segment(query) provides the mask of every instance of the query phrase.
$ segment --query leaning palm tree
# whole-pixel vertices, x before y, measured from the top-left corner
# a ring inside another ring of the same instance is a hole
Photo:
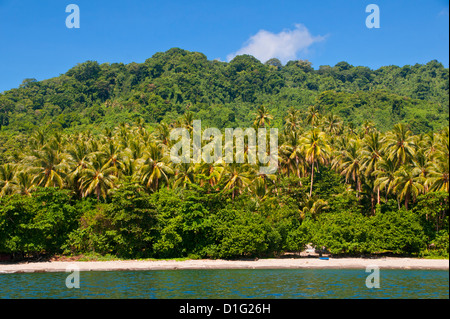
[[[91,162],[81,171],[81,182],[80,189],[84,192],[81,194],[85,197],[91,194],[95,193],[98,201],[100,200],[100,197],[106,198],[109,190],[115,187],[114,183],[117,178],[115,174],[115,168],[109,164],[109,162],[100,154],[95,154],[93,157]]]
[[[305,159],[311,166],[311,175],[310,196],[312,196],[313,183],[314,177],[314,169],[316,164],[324,164],[328,159],[331,153],[331,149],[327,141],[325,133],[317,129],[312,129],[314,130],[309,131],[306,136],[302,139],[303,151],[305,155]]]
[[[420,169],[409,166],[403,166],[396,172],[394,182],[393,180],[394,186],[393,190],[396,192],[398,197],[400,201],[404,199],[405,201],[405,207],[408,211],[408,204],[411,198],[415,200],[418,195],[424,191],[423,180],[420,176]]]
[[[431,191],[444,191],[449,192],[449,164],[448,160],[446,161],[439,161],[431,166],[428,177],[426,183],[427,185],[431,185],[429,189]]]

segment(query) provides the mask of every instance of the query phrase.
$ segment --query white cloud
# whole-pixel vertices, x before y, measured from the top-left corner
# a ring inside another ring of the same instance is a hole
[[[231,61],[236,55],[248,54],[253,56],[263,62],[264,62],[272,58],[278,58],[282,63],[286,63],[287,61],[297,59],[297,54],[300,52],[307,52],[308,48],[314,43],[319,42],[326,38],[322,36],[312,36],[306,27],[301,24],[296,24],[294,30],[284,30],[277,34],[264,30],[260,30],[247,41],[242,48],[235,52],[228,55],[226,60]]]

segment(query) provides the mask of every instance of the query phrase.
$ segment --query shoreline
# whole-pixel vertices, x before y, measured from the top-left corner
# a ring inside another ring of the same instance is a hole
[[[125,271],[160,270],[207,269],[365,269],[369,266],[376,266],[380,269],[398,269],[449,270],[449,259],[425,259],[396,257],[374,258],[331,258],[330,256],[329,260],[323,260],[316,258],[291,258],[248,260],[214,260],[208,259],[175,261],[177,260],[124,260],[102,261],[56,261],[21,263],[0,263],[0,274],[13,273],[54,272],[59,272],[74,271],[71,267],[76,266],[78,271]]]

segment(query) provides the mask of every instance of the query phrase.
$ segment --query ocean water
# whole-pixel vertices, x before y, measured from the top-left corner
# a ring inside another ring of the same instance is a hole
[[[362,269],[246,269],[244,270],[183,270],[79,272],[80,288],[66,288],[66,278],[71,273],[24,273],[0,274],[0,299],[42,299],[46,298],[67,299],[71,298],[82,299],[124,299],[128,298],[149,299],[197,299],[210,298],[220,299],[224,298],[237,299],[253,298],[258,299],[266,298],[271,299],[335,299],[449,299],[449,272],[438,270],[380,270],[380,287],[369,289],[366,285],[366,277],[371,274]]]

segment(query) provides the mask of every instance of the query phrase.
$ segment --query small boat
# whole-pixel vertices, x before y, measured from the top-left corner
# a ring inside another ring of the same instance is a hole
[[[319,257],[320,260],[329,260],[329,257]]]

